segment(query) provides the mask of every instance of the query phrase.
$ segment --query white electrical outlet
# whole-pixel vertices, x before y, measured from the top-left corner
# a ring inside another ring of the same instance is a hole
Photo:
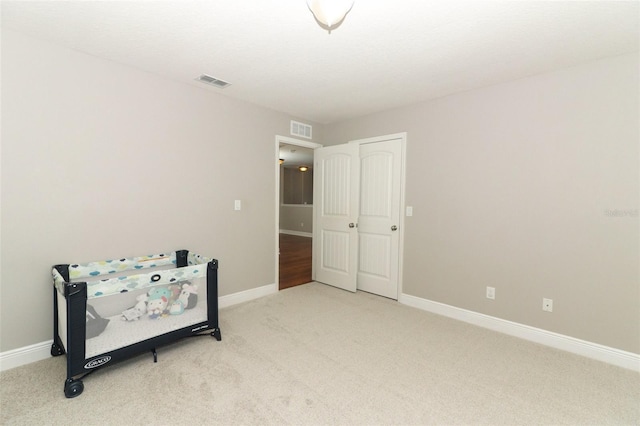
[[[486,298],[491,299],[495,299],[495,289],[496,288],[487,286],[486,289]]]
[[[241,210],[241,200],[235,200],[234,203],[234,210],[238,211]]]
[[[542,307],[543,311],[553,312],[553,300],[551,299],[543,298],[543,302]]]

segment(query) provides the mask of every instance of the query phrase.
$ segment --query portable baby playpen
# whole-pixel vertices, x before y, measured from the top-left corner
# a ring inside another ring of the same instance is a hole
[[[220,342],[221,336],[218,321],[217,260],[190,253],[186,249],[169,253],[78,264],[61,264],[53,267],[54,336],[51,354],[55,356],[67,354],[67,376],[64,386],[65,397],[70,398],[80,395],[84,388],[82,379],[94,371],[145,351],[152,351],[154,361],[158,361],[156,348],[185,337],[210,335]]]

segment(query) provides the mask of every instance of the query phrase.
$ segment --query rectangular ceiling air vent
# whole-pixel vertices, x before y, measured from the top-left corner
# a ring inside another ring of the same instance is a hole
[[[224,88],[230,85],[231,83],[221,80],[205,74],[199,76],[196,80],[201,81],[201,82],[215,86],[219,88]]]
[[[310,125],[291,120],[291,127],[290,131],[291,135],[303,137],[308,139],[312,139],[312,126]]]

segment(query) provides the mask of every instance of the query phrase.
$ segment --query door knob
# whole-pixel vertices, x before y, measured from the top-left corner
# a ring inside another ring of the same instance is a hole
[[[355,226],[355,224],[353,223],[349,223],[349,228],[354,228]]]
[[[396,231],[398,229],[396,225],[392,225],[394,226],[391,226],[391,230],[394,231]]]

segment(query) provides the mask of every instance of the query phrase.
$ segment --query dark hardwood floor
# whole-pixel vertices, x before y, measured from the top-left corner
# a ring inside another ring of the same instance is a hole
[[[279,236],[280,255],[279,260],[279,288],[280,290],[302,284],[305,284],[311,281],[312,261],[312,238],[290,235],[281,233]]]

